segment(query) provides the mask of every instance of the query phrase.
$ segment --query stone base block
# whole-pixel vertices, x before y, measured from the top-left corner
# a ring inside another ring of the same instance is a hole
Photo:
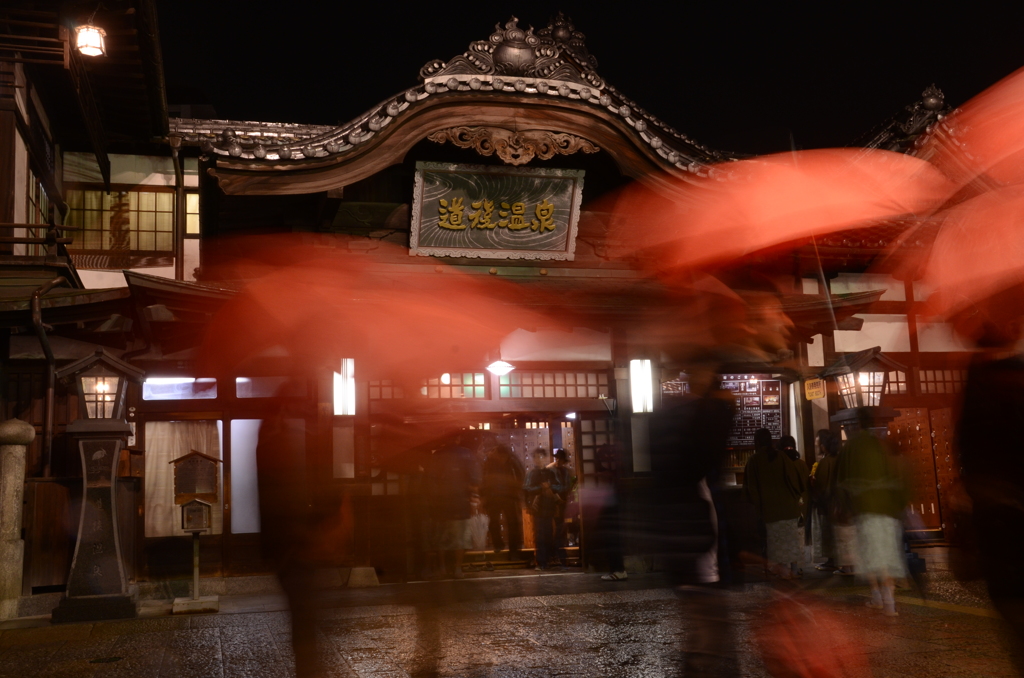
[[[373,567],[353,567],[348,578],[347,587],[352,588],[372,587],[379,586],[379,582]]]
[[[99,596],[65,597],[52,612],[51,619],[52,623],[62,623],[95,621],[116,619],[135,618],[137,614],[136,604],[131,596],[123,595],[101,595]]]
[[[197,600],[190,597],[185,597],[175,598],[172,607],[172,614],[185,614],[214,613],[219,612],[219,596],[200,596]]]

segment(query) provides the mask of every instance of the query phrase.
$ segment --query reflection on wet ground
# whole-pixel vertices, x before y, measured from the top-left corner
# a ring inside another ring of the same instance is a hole
[[[683,645],[698,623],[660,574],[633,575],[625,582],[602,582],[596,574],[567,573],[382,586],[374,589],[325,591],[318,629],[318,646],[331,676],[670,676],[681,674]],[[80,676],[293,676],[288,617],[281,595],[224,597],[221,614],[171,617],[157,604],[146,605],[148,617],[127,621],[51,626],[44,620],[20,620],[0,625],[0,676],[57,675]],[[802,597],[822,619],[839,620],[842,633],[823,633],[810,639],[822,656],[867,663],[873,676],[1014,676],[1001,644],[1001,625],[978,586],[957,584],[943,568],[943,561],[926,553],[930,567],[925,601],[909,588],[898,592],[899,617],[889,619],[865,607],[867,588],[846,577],[805,574]],[[724,612],[732,623],[735,676],[769,676],[758,648],[776,633],[778,592],[773,584],[759,582],[738,590],[717,592]]]

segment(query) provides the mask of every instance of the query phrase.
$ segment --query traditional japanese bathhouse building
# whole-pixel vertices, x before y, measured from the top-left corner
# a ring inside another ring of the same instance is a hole
[[[12,210],[42,194],[76,230],[52,231],[52,241],[22,243],[2,261],[6,281],[33,266],[32,280],[10,285],[0,309],[4,333],[3,404],[5,415],[30,421],[41,433],[30,454],[24,594],[57,591],[66,583],[78,474],[62,428],[76,416],[75,393],[58,381],[51,399],[56,423],[47,425],[46,360],[29,312],[31,292],[58,274],[69,284],[42,295],[42,314],[58,368],[102,348],[146,373],[143,385],[128,384],[126,418],[133,428],[119,472],[123,481],[126,571],[138,582],[188,577],[191,565],[190,539],[176,517],[169,462],[194,452],[219,460],[221,490],[211,509],[212,528],[201,537],[204,577],[267,572],[261,555],[255,453],[259,425],[287,374],[272,356],[218,382],[196,371],[196,351],[207,321],[246,283],[220,274],[238,253],[233,236],[278,233],[362,259],[403,287],[438,274],[439,261],[467,274],[512,280],[524,304],[554,317],[553,327],[518,328],[470,370],[462,366],[424,378],[400,374],[368,382],[354,365],[355,402],[339,408],[333,384],[352,376],[340,365],[312,365],[320,376],[290,393],[302,432],[296,441],[333,502],[354,507],[355,541],[338,547],[337,562],[375,565],[389,579],[415,576],[411,491],[428,444],[411,447],[395,430],[456,425],[512,446],[519,456],[536,446],[568,449],[583,492],[582,541],[586,547],[588,490],[608,482],[610,466],[637,485],[649,474],[645,417],[665,396],[686,391],[685,365],[646,337],[643,328],[674,302],[671,291],[644,275],[634,262],[613,258],[609,219],[599,199],[627,183],[706,176],[736,156],[709,149],[670,127],[602,79],[579,31],[562,15],[538,31],[510,21],[460,55],[422,67],[418,81],[348,123],[333,126],[172,118],[165,124],[162,109],[111,124],[111,132],[141,139],[124,154],[102,154],[84,145],[84,126],[76,143],[55,149],[51,175],[33,190],[26,174],[0,174],[27,184]],[[759,426],[796,436],[801,449],[810,453],[812,433],[847,407],[841,380],[825,373],[846,355],[880,346],[859,367],[885,365],[874,405],[898,409],[890,428],[912,456],[924,488],[916,499],[929,529],[943,529],[935,474],[942,469],[950,411],[966,354],[944,327],[916,323],[913,305],[927,294],[912,282],[863,273],[899,229],[897,224],[820,240],[817,254],[805,249],[785,258],[753,256],[721,278],[738,292],[772,290],[792,328],[789,349],[769,359],[722,366],[723,382],[739,396],[732,464],[740,468]],[[927,97],[863,143],[906,151],[944,107]],[[32,136],[2,111],[25,146]],[[498,359],[514,368],[502,374],[487,367]],[[32,90],[0,89],[14,100]],[[134,20],[141,21],[149,4],[140,0]],[[46,112],[72,95],[58,92]],[[160,96],[138,93],[154,107]],[[920,431],[936,430],[935,446]],[[20,212],[2,219],[25,224]]]

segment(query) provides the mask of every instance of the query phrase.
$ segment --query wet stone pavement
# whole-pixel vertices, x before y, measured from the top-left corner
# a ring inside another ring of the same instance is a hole
[[[596,575],[572,574],[386,586],[365,590],[325,592],[317,639],[329,677],[466,676],[652,677],[682,675],[681,647],[701,623],[657,575],[636,576],[625,582],[601,582]],[[815,635],[806,645],[822,653],[868,664],[874,677],[909,677],[1014,676],[1002,645],[1000,623],[988,608],[901,595],[898,618],[887,618],[864,606],[867,590],[852,583],[821,579],[804,582],[812,590],[799,597],[816,615],[789,627],[775,614],[776,588],[766,584],[750,584],[743,590],[716,594],[713,614],[731,620],[734,676],[768,676],[759,649],[790,631]],[[45,620],[18,620],[0,625],[0,676],[106,676],[254,678],[293,676],[288,614],[279,596],[249,596],[223,600],[226,613],[175,617],[151,606],[143,619],[53,626]],[[838,620],[840,632],[824,623]]]

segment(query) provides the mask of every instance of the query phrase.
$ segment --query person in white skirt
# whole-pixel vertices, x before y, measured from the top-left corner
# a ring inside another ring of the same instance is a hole
[[[871,598],[867,607],[882,610],[886,616],[896,616],[894,597],[894,580],[906,576],[906,564],[902,547],[902,518],[908,499],[902,468],[899,458],[871,431],[872,423],[869,411],[862,407],[858,412],[859,431],[846,444],[840,454],[837,472],[837,485],[840,492],[846,493],[854,516],[857,538],[857,571],[867,579],[871,589]]]
[[[791,459],[773,446],[770,430],[762,428],[755,432],[754,441],[755,451],[746,464],[744,475],[744,490],[749,501],[754,505],[761,521],[765,525],[767,563],[771,572],[785,579],[797,577],[799,564],[803,561],[803,534],[798,522],[802,513],[801,499],[806,491],[806,479]]]

